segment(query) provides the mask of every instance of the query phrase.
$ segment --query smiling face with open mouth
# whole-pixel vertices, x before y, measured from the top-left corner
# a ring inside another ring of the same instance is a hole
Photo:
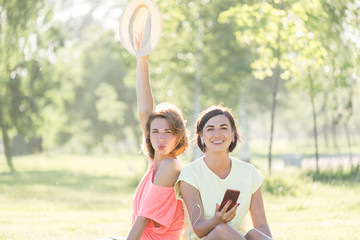
[[[228,151],[229,147],[231,143],[234,139],[234,134],[231,128],[230,122],[229,121],[227,117],[223,115],[216,115],[208,120],[203,129],[203,135],[202,133],[204,143],[205,145],[206,151]]]

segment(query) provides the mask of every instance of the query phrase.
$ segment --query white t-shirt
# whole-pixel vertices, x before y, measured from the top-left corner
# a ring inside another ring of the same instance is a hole
[[[219,178],[216,174],[211,171],[205,163],[202,157],[192,162],[183,168],[175,185],[175,193],[177,198],[182,200],[179,185],[180,181],[184,181],[191,185],[195,188],[199,190],[204,210],[204,215],[206,219],[213,217],[216,207],[216,203],[220,204],[226,190],[229,189],[240,190],[240,195],[238,201],[240,204],[237,210],[235,218],[228,223],[245,235],[245,231],[243,222],[245,217],[248,212],[250,205],[252,194],[256,192],[262,184],[264,177],[253,165],[236,159],[231,158],[231,169],[229,175],[224,179]],[[187,238],[191,232],[191,240],[200,239],[193,233],[192,229],[186,229],[185,234]],[[187,226],[191,228],[191,223]]]

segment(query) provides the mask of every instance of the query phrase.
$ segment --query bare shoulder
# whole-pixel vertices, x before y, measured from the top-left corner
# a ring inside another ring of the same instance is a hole
[[[155,175],[154,184],[161,186],[168,187],[173,187],[182,169],[182,166],[179,160],[175,158],[167,158],[162,161],[158,170]]]
[[[167,158],[163,160],[160,166],[160,168],[163,167],[170,171],[179,172],[179,174],[182,169],[182,166],[180,161],[178,159],[174,158]]]

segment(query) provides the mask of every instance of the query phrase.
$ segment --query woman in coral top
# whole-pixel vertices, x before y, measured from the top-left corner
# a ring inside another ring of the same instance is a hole
[[[172,104],[162,103],[153,112],[153,99],[150,85],[148,65],[148,56],[143,57],[137,57],[137,87],[136,85],[138,107],[141,125],[144,139],[143,144],[143,151],[147,155],[149,162],[149,168],[143,177],[137,188],[133,201],[133,224],[127,239],[132,240],[138,239],[145,240],[179,240],[182,234],[184,221],[184,214],[181,201],[175,199],[174,185],[181,171],[182,167],[180,161],[176,158],[185,151],[188,145],[187,133],[182,115],[180,110]]]

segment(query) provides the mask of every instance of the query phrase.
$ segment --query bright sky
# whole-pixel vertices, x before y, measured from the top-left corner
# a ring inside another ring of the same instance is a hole
[[[90,0],[77,0],[69,1],[65,2],[61,0],[56,0],[55,7],[55,12],[54,21],[63,21],[65,22],[72,18],[77,19],[75,18],[80,18],[87,14],[91,10],[94,3]],[[114,1],[108,0],[103,0],[99,6],[95,9],[92,15],[95,20],[101,20],[105,29],[112,29],[116,32],[118,32],[119,22],[122,13],[122,9],[118,6],[122,6],[124,7],[127,2],[126,0],[123,1],[123,4],[117,2],[117,6],[114,6]]]

